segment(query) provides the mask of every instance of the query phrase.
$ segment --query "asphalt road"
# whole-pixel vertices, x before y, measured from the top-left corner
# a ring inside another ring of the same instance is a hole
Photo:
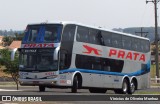
[[[89,93],[89,91],[84,89],[82,89],[78,90],[78,93],[71,93],[71,90],[69,89],[61,89],[51,88],[47,88],[45,92],[40,92],[38,91],[38,87],[32,86],[34,87],[24,87],[20,86],[19,90],[17,92],[16,87],[0,87],[0,95],[2,96],[9,95],[28,96],[32,95],[35,96],[41,96],[45,95],[47,97],[60,97],[62,98],[58,101],[46,102],[49,104],[82,104],[115,104],[126,104],[130,103],[133,104],[135,103],[140,104],[138,103],[145,104],[149,104],[153,103],[156,104],[160,104],[160,100],[159,98],[159,101],[138,101],[140,100],[134,101],[120,101],[122,100],[115,101],[111,101],[110,97],[113,97],[124,98],[124,95],[117,95],[113,93],[115,92],[108,90],[110,91],[106,91],[108,92],[104,94],[94,93]],[[160,88],[150,88],[152,89],[141,90],[137,90],[140,91],[156,92],[160,92]],[[65,101],[65,100],[68,96],[68,98],[72,97],[73,99],[77,99],[82,98],[82,101]],[[105,98],[110,100],[108,101],[99,101],[99,99],[104,98],[107,97]],[[0,102],[0,104],[2,103],[3,104],[7,103],[8,104],[7,102]],[[16,102],[16,104],[20,104],[20,102]],[[42,103],[42,104],[45,104],[46,103]],[[89,100],[91,101],[86,101]],[[41,104],[41,103],[37,103],[40,104]],[[128,96],[127,94],[126,96]],[[160,95],[158,96],[160,97]],[[93,100],[95,101],[92,101]]]

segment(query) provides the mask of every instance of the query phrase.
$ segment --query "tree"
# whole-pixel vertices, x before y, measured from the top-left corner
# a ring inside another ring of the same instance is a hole
[[[7,49],[4,49],[0,50],[1,57],[0,60],[0,64],[5,66],[5,69],[3,69],[3,73],[4,72],[7,74],[11,74],[11,75],[17,86],[17,91],[18,89],[18,80],[19,74],[18,73],[19,67],[18,66],[19,60],[18,59],[18,55],[15,55],[15,56],[14,60],[11,60],[11,52]]]
[[[15,33],[15,39],[13,40],[22,40],[24,36],[24,33],[21,33],[17,34],[19,33]]]
[[[6,44],[3,45],[8,46],[13,42],[14,38],[10,36],[6,36],[3,38],[3,42]]]

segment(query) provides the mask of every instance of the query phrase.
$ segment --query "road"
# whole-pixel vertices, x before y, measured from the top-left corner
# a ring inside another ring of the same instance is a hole
[[[137,103],[145,104],[149,104],[153,103],[156,104],[160,104],[160,98],[159,101],[126,101],[120,101],[122,100],[115,101],[111,101],[110,97],[115,97],[124,98],[124,96],[122,95],[118,95],[114,94],[114,92],[109,90],[107,93],[103,94],[93,93],[89,93],[89,91],[84,89],[82,89],[78,90],[78,93],[71,93],[71,90],[69,89],[63,89],[47,88],[45,92],[40,92],[38,91],[38,87],[24,87],[20,86],[19,90],[17,92],[16,87],[0,87],[0,95],[2,96],[9,95],[28,96],[32,95],[33,96],[41,96],[45,95],[47,97],[52,97],[56,98],[58,95],[58,97],[62,97],[56,99],[60,99],[60,101],[48,102],[46,103],[49,104],[82,104],[107,104],[125,104],[132,103],[132,104],[136,102]],[[136,92],[141,91],[156,92],[160,92],[160,88],[153,88],[149,89],[143,90],[139,90]],[[66,98],[70,98],[69,97],[73,97],[71,99],[79,99],[78,97],[82,98],[82,101],[69,101],[65,101]],[[101,99],[103,98],[110,99],[107,101],[99,101],[97,100]],[[19,102],[15,104],[17,104],[21,103]],[[86,101],[86,100],[90,100],[91,101]],[[3,104],[5,104],[4,101]],[[1,101],[0,104],[2,103]],[[128,96],[127,94],[126,96]],[[42,104],[44,104],[43,102]],[[95,95],[97,96],[94,96]],[[95,101],[92,101],[93,100]]]

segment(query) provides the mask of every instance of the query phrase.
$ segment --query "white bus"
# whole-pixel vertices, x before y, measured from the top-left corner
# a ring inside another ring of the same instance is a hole
[[[45,87],[71,88],[71,92],[76,93],[78,89],[88,89],[92,93],[104,93],[108,90],[113,90],[119,94],[131,94],[135,92],[135,90],[149,88],[150,74],[150,41],[146,38],[124,33],[108,30],[101,28],[81,24],[77,23],[67,22],[55,22],[53,23],[33,24],[29,24],[26,29],[24,38],[22,42],[21,48],[19,49],[20,55],[19,73],[20,77],[19,80],[21,85],[32,86],[39,86],[39,91],[45,91]]]

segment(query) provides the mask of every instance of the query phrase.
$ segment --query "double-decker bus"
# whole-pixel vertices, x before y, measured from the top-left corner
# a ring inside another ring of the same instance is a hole
[[[150,41],[146,38],[124,33],[118,32],[113,31],[102,28],[91,26],[86,25],[78,23],[68,22],[53,22],[55,23],[29,24],[26,29],[25,35],[19,50],[20,55],[19,74],[20,78],[19,79],[20,84],[25,86],[39,86],[39,91],[45,91],[45,87],[71,88],[71,92],[76,93],[78,89],[88,89],[92,93],[104,93],[108,90],[113,90],[119,94],[131,94],[135,92],[135,90],[149,88],[150,64]]]

